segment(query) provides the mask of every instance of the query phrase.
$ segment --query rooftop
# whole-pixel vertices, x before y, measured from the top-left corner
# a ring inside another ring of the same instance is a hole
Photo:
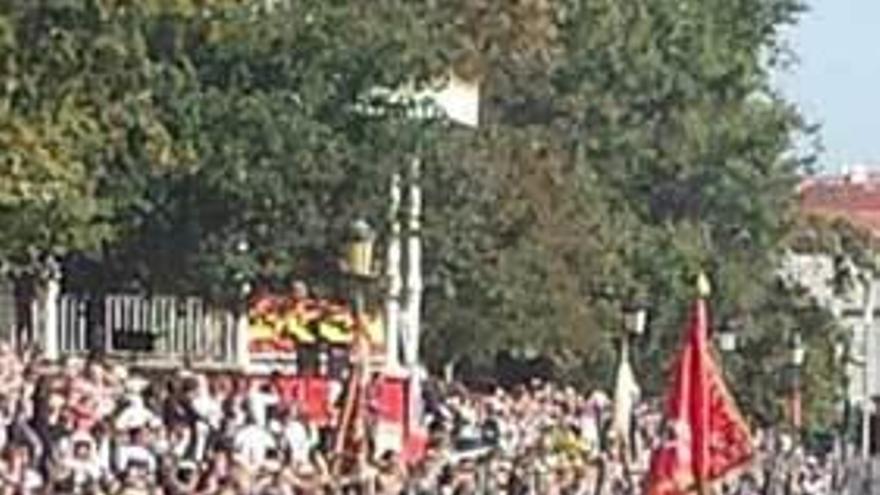
[[[857,226],[867,229],[880,237],[880,172],[869,172],[865,170],[857,170],[846,174],[811,177],[803,181],[799,187],[800,203],[804,213],[832,217],[845,218]]]

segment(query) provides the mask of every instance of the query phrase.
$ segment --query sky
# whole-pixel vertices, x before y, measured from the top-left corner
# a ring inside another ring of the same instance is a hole
[[[810,122],[820,124],[822,143],[825,149],[819,164],[827,172],[839,172],[853,166],[863,165],[880,170],[880,0],[807,0],[810,9],[789,35],[789,44],[799,58],[798,64],[778,78],[782,91],[799,104]]]

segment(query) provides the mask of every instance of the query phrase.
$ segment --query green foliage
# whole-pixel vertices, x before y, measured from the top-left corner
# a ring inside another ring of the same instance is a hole
[[[72,233],[85,237],[84,243],[60,242],[57,251],[85,254],[99,246],[104,275],[90,284],[203,293],[224,298],[237,293],[241,278],[275,282],[323,271],[334,265],[340,227],[357,214],[379,219],[388,175],[412,151],[418,129],[393,108],[379,123],[354,111],[356,101],[374,87],[396,87],[427,69],[423,52],[432,53],[417,24],[418,8],[396,18],[397,2],[373,3],[369,9],[322,2],[273,3],[274,9],[245,2],[77,2],[56,6],[24,5],[8,18],[24,38],[28,22],[71,27],[70,51],[86,60],[73,59],[66,71],[42,59],[46,47],[21,44],[13,54],[29,72],[70,74],[70,81],[56,81],[74,102],[84,102],[78,117],[96,117],[97,121],[88,131],[90,147],[57,166],[79,183],[68,186],[104,208],[95,214],[80,206],[52,210],[80,215]],[[10,204],[17,221],[28,222],[14,239],[43,256],[55,248],[32,239],[33,217],[46,214],[43,210],[26,217],[22,208]],[[55,87],[35,79],[30,87],[42,88],[33,98],[42,105],[57,106],[66,101],[49,89]],[[90,42],[108,53],[108,60],[89,59]],[[45,224],[45,231],[57,236],[66,234],[59,224]],[[67,143],[54,146],[69,153],[81,149]],[[252,247],[244,254],[235,248],[246,241]],[[47,189],[59,180],[51,177],[42,179]],[[86,230],[102,226],[101,233]]]
[[[45,256],[93,249],[113,238],[118,226],[111,217],[118,201],[128,201],[117,188],[115,177],[133,172],[144,173],[166,167],[175,159],[175,146],[151,89],[162,77],[148,56],[139,23],[126,17],[109,22],[100,4],[94,1],[44,2],[8,1],[0,8],[2,79],[0,94],[0,140],[2,147],[3,182],[0,193],[0,219],[6,231],[0,243],[0,259],[9,269],[31,273]]]
[[[808,130],[794,109],[770,89],[768,74],[783,52],[777,34],[801,9],[799,2],[653,2],[649,5],[599,0],[580,2],[524,2],[515,7],[482,2],[464,15],[471,42],[463,50],[485,80],[485,124],[468,145],[450,144],[460,150],[478,143],[479,154],[441,160],[444,164],[466,163],[479,171],[482,191],[466,204],[487,218],[467,224],[479,226],[482,256],[462,257],[460,249],[444,272],[459,295],[443,305],[429,298],[437,352],[473,354],[473,348],[538,347],[558,358],[570,376],[586,370],[594,383],[610,382],[614,336],[621,330],[619,305],[638,294],[652,301],[651,333],[636,351],[636,365],[648,391],[659,391],[665,378],[664,367],[678,345],[687,301],[693,297],[693,275],[703,269],[712,274],[715,287],[713,301],[716,327],[729,319],[747,317],[747,356],[732,371],[738,393],[750,411],[778,420],[780,381],[788,333],[800,328],[812,350],[805,378],[810,385],[808,418],[824,421],[834,400],[834,379],[825,344],[837,331],[813,302],[778,285],[775,272],[793,224],[795,189],[799,174],[809,168],[811,157],[792,154],[794,138]],[[616,287],[616,297],[597,297],[597,287]]]
[[[806,353],[800,374],[806,423],[811,427],[829,428],[835,425],[838,417],[840,387],[843,381],[841,362],[835,354],[835,345],[844,335],[829,313],[817,307],[806,292],[800,289],[784,289],[777,287],[768,289],[768,298],[760,303],[745,321],[747,331],[743,332],[738,352],[723,357],[723,362],[730,376],[730,384],[744,409],[755,415],[754,420],[770,424],[784,421],[785,404],[792,391],[793,340],[795,333],[801,336]]]
[[[84,257],[101,261],[100,278],[72,277],[83,286],[204,293],[224,300],[236,296],[243,280],[280,285],[297,276],[331,286],[342,229],[353,217],[384,218],[387,180],[417,153],[425,160],[426,359],[433,364],[464,355],[490,357],[498,349],[535,349],[554,357],[567,377],[595,385],[610,381],[615,337],[622,327],[620,308],[631,297],[651,302],[651,331],[635,352],[637,367],[650,393],[660,390],[665,364],[677,345],[695,273],[705,269],[714,277],[715,322],[745,316],[748,359],[730,358],[738,394],[750,409],[773,419],[778,412],[776,374],[787,330],[801,329],[810,343],[809,374],[811,412],[827,410],[830,389],[824,343],[833,333],[824,313],[775,283],[775,265],[791,234],[794,185],[809,160],[790,151],[804,127],[795,109],[770,89],[768,73],[783,53],[778,34],[802,9],[796,0],[622,2],[614,0],[449,1],[441,2],[288,0],[275,2],[71,0],[50,3],[16,0],[0,9],[3,73],[0,113],[4,182],[0,183],[0,220],[10,233],[0,240],[0,259],[23,268],[50,252],[69,253],[69,269]],[[368,116],[355,110],[371,89],[427,82],[450,68],[482,81],[482,126],[477,130],[406,119],[406,107],[377,101],[384,113]]]

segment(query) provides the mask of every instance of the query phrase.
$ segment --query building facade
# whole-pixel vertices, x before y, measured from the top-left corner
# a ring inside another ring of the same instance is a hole
[[[854,284],[846,291],[835,290],[833,281],[839,268],[834,258],[835,253],[789,253],[783,261],[782,273],[790,282],[799,284],[808,290],[819,304],[829,309],[845,330],[849,331],[848,397],[854,404],[865,404],[875,397],[880,397],[880,311],[880,274],[854,267]],[[844,220],[859,229],[880,239],[880,175],[857,168],[854,172],[837,175],[813,177],[801,183],[799,194],[801,212],[805,215],[834,220]]]

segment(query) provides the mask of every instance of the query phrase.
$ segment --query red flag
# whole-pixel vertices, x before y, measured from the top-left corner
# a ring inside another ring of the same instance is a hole
[[[706,301],[701,298],[694,303],[683,347],[674,368],[664,407],[665,422],[660,445],[656,447],[652,455],[646,495],[681,495],[693,492],[703,493],[713,481],[718,480],[745,466],[753,457],[753,445],[749,430],[724,384],[722,376],[713,359],[707,342],[708,320]]]

